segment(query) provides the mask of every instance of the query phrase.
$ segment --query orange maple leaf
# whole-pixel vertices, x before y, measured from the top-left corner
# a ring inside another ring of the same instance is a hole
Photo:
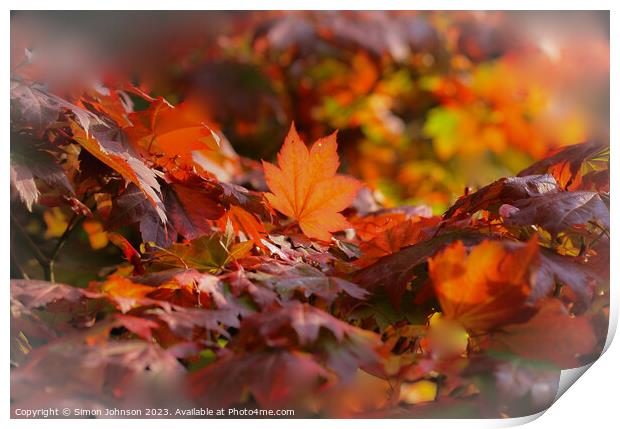
[[[526,304],[531,289],[530,285],[531,267],[538,265],[538,241],[534,238],[525,245],[512,250],[500,241],[485,241],[471,249],[469,254],[463,242],[455,242],[429,261],[429,274],[444,316],[457,321],[470,332],[486,332],[507,324],[527,320],[532,314],[532,309]]]
[[[309,150],[299,136],[293,124],[278,155],[278,166],[263,161],[266,182],[271,192],[266,194],[266,198],[274,208],[285,215],[298,221],[302,231],[307,237],[327,241],[331,239],[331,232],[339,231],[350,227],[349,223],[340,212],[350,205],[360,188],[360,182],[353,178],[335,174],[340,164],[337,152],[336,132],[327,137],[317,140]]]
[[[193,153],[198,152],[210,152],[218,149],[218,139],[210,127],[211,121],[202,111],[199,105],[187,101],[176,106],[172,106],[164,98],[159,98],[146,110],[130,113],[129,118],[133,126],[126,127],[124,131],[135,146],[146,156],[154,152],[163,154],[168,157],[178,157],[180,162],[185,165],[193,165]]]
[[[247,237],[253,241],[255,245],[263,249],[266,249],[261,240],[267,237],[267,232],[263,223],[254,214],[249,212],[238,206],[231,205],[229,209],[221,218],[216,221],[221,230],[225,230],[228,221],[230,221],[236,234],[243,232]]]
[[[358,267],[366,267],[374,263],[383,256],[389,255],[397,252],[403,247],[415,244],[423,240],[431,238],[434,228],[439,222],[441,218],[437,216],[431,218],[419,217],[404,220],[401,222],[392,222],[393,226],[380,232],[369,241],[362,241],[360,245],[360,250],[363,255],[354,262]]]

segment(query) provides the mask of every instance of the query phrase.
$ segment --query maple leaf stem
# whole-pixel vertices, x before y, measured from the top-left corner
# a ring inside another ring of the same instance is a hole
[[[610,238],[609,234],[605,231],[601,231],[601,233],[594,238],[589,244],[590,249],[593,246],[604,237]]]
[[[607,236],[607,238],[611,238],[610,237],[609,231],[597,222],[593,221],[589,221],[588,223],[593,226],[601,230],[601,234]]]
[[[553,292],[554,297],[559,298],[561,294],[562,288],[562,284],[556,281],[554,289],[554,294]]]
[[[54,269],[55,263],[61,251],[71,234],[75,229],[78,226],[84,221],[86,217],[84,215],[80,215],[76,213],[72,217],[62,235],[60,236],[58,241],[52,252],[47,264],[46,276],[46,280],[51,282],[55,282],[55,276]]]

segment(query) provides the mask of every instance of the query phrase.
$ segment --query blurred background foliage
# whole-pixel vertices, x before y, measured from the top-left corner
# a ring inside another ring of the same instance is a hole
[[[25,48],[47,54],[46,82],[55,77],[56,86],[99,83],[112,85],[129,77],[152,95],[161,95],[173,103],[191,100],[201,107],[241,155],[256,159],[271,159],[280,146],[292,120],[308,142],[338,129],[343,169],[365,181],[383,205],[426,204],[439,214],[458,196],[502,176],[511,175],[560,146],[591,140],[609,141],[609,15],[605,12],[328,12],[278,11],[270,12],[32,12],[12,14],[12,61],[17,63]]]

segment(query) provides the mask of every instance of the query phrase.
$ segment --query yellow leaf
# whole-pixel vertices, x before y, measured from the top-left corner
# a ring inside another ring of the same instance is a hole
[[[103,248],[107,246],[109,240],[106,232],[105,232],[101,223],[97,221],[93,220],[87,220],[83,222],[83,228],[87,235],[91,246],[95,250]]]
[[[47,239],[59,237],[64,233],[68,226],[68,221],[61,209],[57,207],[54,207],[50,210],[44,212],[43,217],[47,227],[44,237]]]
[[[400,400],[408,404],[416,404],[434,401],[437,394],[437,386],[436,382],[429,380],[423,380],[412,383],[405,383],[401,384],[400,393]]]

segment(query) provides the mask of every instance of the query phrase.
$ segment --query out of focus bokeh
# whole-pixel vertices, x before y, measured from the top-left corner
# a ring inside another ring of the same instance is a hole
[[[589,140],[609,141],[609,13],[603,12],[277,12],[14,12],[11,17],[11,71],[43,83],[59,94],[80,91],[80,87],[107,86],[128,79],[135,85],[174,104],[185,101],[197,105],[243,157],[270,160],[280,146],[292,120],[308,142],[338,129],[343,169],[365,181],[384,206],[425,203],[439,213],[467,188],[476,188],[501,176],[511,175],[559,147]]]

